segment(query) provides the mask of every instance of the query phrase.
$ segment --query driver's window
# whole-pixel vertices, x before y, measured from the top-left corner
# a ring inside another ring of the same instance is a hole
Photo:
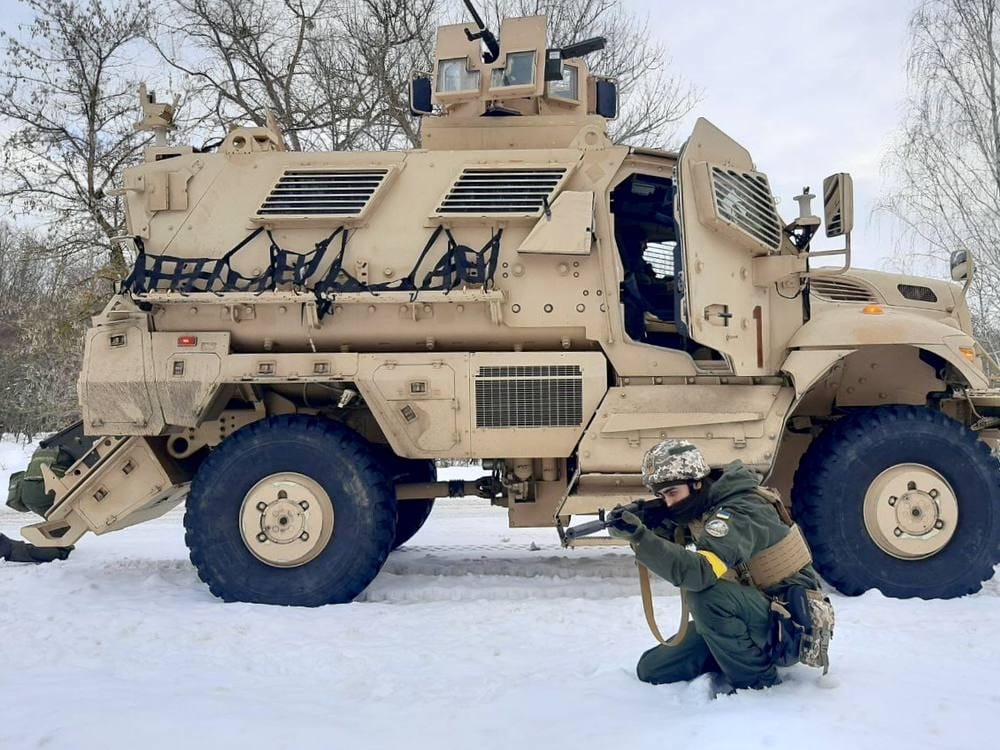
[[[665,177],[636,174],[628,177],[613,190],[611,210],[615,218],[615,236],[624,271],[621,287],[621,297],[625,312],[625,329],[631,339],[671,348],[683,348],[675,323],[677,305],[674,281],[677,238],[673,215],[673,181]]]

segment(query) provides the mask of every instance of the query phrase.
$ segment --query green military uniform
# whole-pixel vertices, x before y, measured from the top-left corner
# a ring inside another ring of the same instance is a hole
[[[729,579],[759,553],[781,540],[790,530],[770,504],[753,490],[759,486],[758,477],[738,462],[729,465],[709,487],[704,513],[688,525],[685,540],[694,543],[693,551],[671,540],[677,527],[668,522],[651,529],[643,525],[629,538],[638,560],[656,574],[684,590],[694,620],[683,641],[675,646],[659,645],[642,654],[636,671],[640,680],[655,684],[690,680],[706,672],[723,673],[735,687],[764,687],[778,682],[776,669],[767,649],[771,628],[770,601],[759,589]],[[767,595],[779,595],[787,585],[798,584],[810,589],[819,589],[818,578],[810,565],[766,591]]]

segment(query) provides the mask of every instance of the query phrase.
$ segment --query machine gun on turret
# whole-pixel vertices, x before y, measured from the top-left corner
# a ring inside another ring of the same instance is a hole
[[[483,55],[483,62],[487,64],[491,64],[497,61],[500,55],[500,50],[499,41],[495,35],[486,26],[471,0],[463,0],[472,17],[479,30],[474,33],[467,28],[465,30],[466,37],[470,41],[481,40],[486,47],[488,52]]]

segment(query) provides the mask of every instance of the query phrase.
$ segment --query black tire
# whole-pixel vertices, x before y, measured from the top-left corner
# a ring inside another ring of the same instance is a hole
[[[392,487],[380,470],[378,459],[368,443],[344,426],[324,419],[304,416],[278,416],[256,422],[234,433],[206,458],[194,478],[184,514],[185,539],[198,574],[214,595],[224,600],[299,606],[315,606],[352,601],[375,577],[385,561],[395,535],[396,506]],[[240,510],[245,496],[262,479],[278,472],[297,472],[317,482],[329,496],[334,509],[332,537],[314,558],[296,567],[275,567],[257,558],[244,543],[240,528]]]
[[[434,506],[434,498],[426,499],[408,500],[397,502],[396,532],[392,547],[393,551],[411,539],[422,527],[428,518]],[[436,482],[437,473],[436,466],[432,460],[420,460],[398,459],[400,468],[397,481],[424,482]]]
[[[793,510],[809,541],[818,572],[842,593],[855,596],[873,588],[890,597],[952,598],[975,592],[993,575],[1000,553],[1000,465],[974,433],[955,420],[925,407],[887,406],[855,412],[827,428],[808,449],[795,475],[793,487]],[[933,469],[951,485],[958,503],[958,520],[952,537],[940,551],[924,559],[899,559],[882,550],[867,531],[863,511],[865,495],[874,480],[886,469],[904,463],[918,463]]]

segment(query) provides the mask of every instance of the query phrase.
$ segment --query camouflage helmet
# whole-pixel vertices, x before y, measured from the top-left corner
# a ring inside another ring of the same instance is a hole
[[[699,480],[710,474],[710,468],[702,454],[695,445],[685,440],[669,439],[661,442],[649,450],[645,455],[642,462],[642,483],[653,492],[667,485]]]

